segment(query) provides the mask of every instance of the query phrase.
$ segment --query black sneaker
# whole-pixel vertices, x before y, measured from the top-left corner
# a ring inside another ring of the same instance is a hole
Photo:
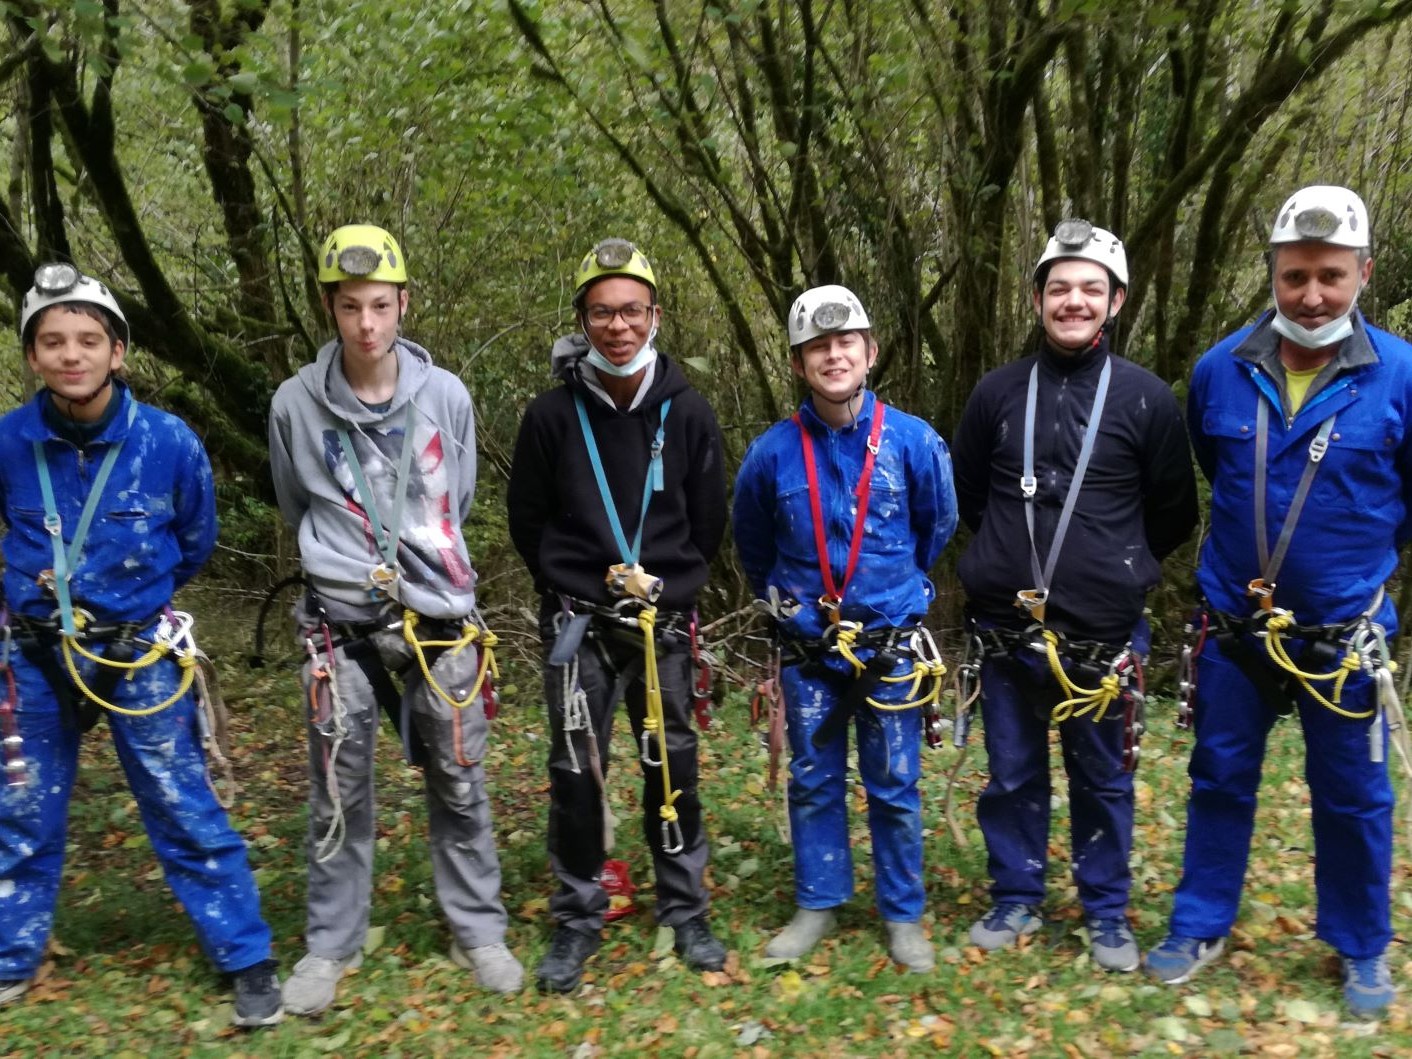
[[[232,1022],[236,1027],[257,1027],[274,1025],[282,1020],[284,1013],[275,960],[266,960],[233,974],[235,1000]]]
[[[597,951],[601,944],[601,937],[584,933],[559,924],[555,929],[548,951],[536,968],[536,978],[539,991],[543,992],[570,993],[579,985],[585,961]]]
[[[674,948],[689,968],[698,971],[720,971],[724,966],[727,954],[726,948],[711,932],[707,915],[703,913],[674,928],[675,932]]]

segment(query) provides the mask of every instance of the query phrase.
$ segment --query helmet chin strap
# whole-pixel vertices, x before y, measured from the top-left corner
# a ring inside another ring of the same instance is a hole
[[[110,387],[113,376],[111,369],[97,388],[86,396],[77,398],[62,398],[70,408],[87,406]]]

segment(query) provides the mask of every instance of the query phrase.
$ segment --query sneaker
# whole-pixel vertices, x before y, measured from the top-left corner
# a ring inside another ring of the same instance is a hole
[[[971,926],[969,934],[970,942],[986,950],[992,951],[1015,943],[1020,937],[1032,934],[1039,930],[1042,923],[1039,906],[1016,903],[997,903],[983,918]]]
[[[279,980],[276,971],[277,964],[272,960],[265,960],[233,974],[234,996],[234,1010],[232,1021],[235,1026],[247,1028],[276,1025],[284,1017]]]
[[[537,988],[542,992],[570,993],[579,985],[585,961],[597,951],[601,944],[601,937],[596,934],[589,935],[560,924],[552,936],[549,950],[540,962],[536,970]]]
[[[466,949],[453,940],[450,951],[450,958],[456,965],[472,972],[480,986],[492,992],[506,994],[518,992],[523,984],[524,975],[522,965],[505,944],[499,943],[473,947]]]
[[[283,985],[283,1001],[285,1010],[293,1014],[307,1016],[321,1013],[331,1005],[334,999],[337,985],[344,973],[361,965],[363,956],[360,950],[350,956],[340,959],[322,957],[311,953],[307,954],[296,964],[292,975]]]
[[[724,967],[727,954],[726,947],[711,933],[708,917],[703,913],[674,928],[675,936],[674,949],[682,958],[687,967],[696,971],[720,971]]]
[[[790,923],[767,944],[763,954],[769,959],[797,959],[808,953],[834,928],[836,920],[834,911],[830,909],[818,910],[799,908]]]
[[[1098,966],[1108,971],[1126,973],[1136,970],[1141,962],[1138,945],[1126,918],[1120,916],[1108,918],[1089,918],[1086,922],[1092,958]]]
[[[1351,1013],[1358,1018],[1375,1018],[1382,1015],[1397,995],[1384,954],[1373,957],[1361,958],[1342,957],[1344,975],[1343,990],[1345,1000]]]
[[[931,971],[935,965],[934,948],[927,938],[920,922],[908,922],[886,921],[885,926],[888,937],[888,951],[892,960],[903,966],[911,973],[923,973]]]
[[[1170,935],[1146,955],[1146,967],[1149,974],[1165,984],[1178,985],[1185,983],[1202,968],[1214,960],[1222,953],[1224,946],[1224,937],[1204,939],[1174,935]]]
[[[31,986],[31,979],[24,979],[20,980],[0,980],[0,1006],[11,1004],[17,1002],[27,993]]]

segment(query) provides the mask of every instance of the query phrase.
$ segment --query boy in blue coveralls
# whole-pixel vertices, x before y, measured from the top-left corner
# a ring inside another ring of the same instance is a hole
[[[847,745],[850,720],[857,734],[859,770],[867,792],[878,903],[893,960],[915,973],[934,967],[933,949],[920,922],[924,905],[919,777],[922,712],[914,700],[942,670],[920,623],[935,593],[927,574],[951,535],[957,520],[949,454],[943,441],[925,422],[881,403],[865,384],[878,352],[864,307],[849,289],[829,284],[806,291],[794,302],[787,319],[793,370],[812,391],[796,415],[757,438],[745,456],[736,484],[732,523],[742,563],[757,597],[769,600],[782,644],[781,680],[791,752],[789,808],[795,863],[797,914],[764,950],[772,958],[795,959],[809,952],[835,925],[835,912],[854,892],[847,815]]]
[[[45,386],[33,400],[0,419],[0,511],[8,528],[3,543],[8,655],[17,694],[1,707],[9,784],[0,797],[0,1005],[21,999],[39,968],[52,924],[62,870],[68,803],[75,779],[80,735],[106,711],[115,747],[167,882],[190,916],[204,950],[222,972],[234,976],[236,1026],[276,1024],[283,1015],[266,926],[243,842],[233,831],[208,782],[198,712],[185,659],[174,656],[172,594],[198,572],[214,548],[217,530],[212,472],[201,442],[180,419],[138,402],[114,373],[121,366],[129,339],[127,322],[108,288],[67,265],[41,266],[21,308],[20,331],[25,356]],[[133,667],[119,670],[84,652]]]

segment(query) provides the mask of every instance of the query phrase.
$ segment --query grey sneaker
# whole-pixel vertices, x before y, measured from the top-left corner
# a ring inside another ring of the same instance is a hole
[[[450,951],[450,958],[456,965],[472,972],[481,987],[492,992],[506,994],[518,992],[522,988],[524,979],[523,967],[506,945],[501,943],[473,947],[466,949],[453,940]]]
[[[769,959],[798,959],[810,951],[834,929],[836,918],[833,909],[814,910],[799,908],[790,923],[767,944],[763,954]]]
[[[345,971],[361,966],[363,958],[362,952],[358,951],[350,956],[340,959],[327,958],[308,953],[295,966],[293,973],[283,986],[283,1006],[287,1013],[306,1016],[320,1014],[333,1003],[338,983]]]
[[[21,980],[0,980],[0,1006],[16,1003],[27,993],[31,986],[31,979]]]
[[[1020,937],[1032,934],[1039,930],[1042,923],[1038,906],[1015,903],[998,903],[980,920],[973,924],[969,933],[970,942],[989,952],[1015,943]]]
[[[1217,958],[1224,949],[1224,937],[1204,939],[1170,934],[1155,948],[1149,951],[1146,958],[1147,971],[1153,977],[1166,984],[1173,985],[1183,984],[1202,968]]]
[[[888,950],[891,958],[912,973],[923,973],[931,971],[936,966],[933,946],[926,936],[921,923],[913,922],[886,921],[885,926],[888,937]]]
[[[1122,916],[1107,918],[1089,918],[1086,922],[1092,958],[1098,966],[1108,971],[1127,973],[1136,970],[1140,964],[1140,954],[1135,937],[1126,919]]]
[[[1396,990],[1391,977],[1385,954],[1367,958],[1341,957],[1344,974],[1343,992],[1347,1004],[1352,1014],[1360,1019],[1375,1019],[1384,1014],[1387,1008],[1396,998]]]
[[[235,1026],[243,1028],[252,1028],[276,1025],[282,1020],[284,1013],[281,1003],[281,992],[275,960],[265,960],[233,974],[234,1001],[232,1021]]]

